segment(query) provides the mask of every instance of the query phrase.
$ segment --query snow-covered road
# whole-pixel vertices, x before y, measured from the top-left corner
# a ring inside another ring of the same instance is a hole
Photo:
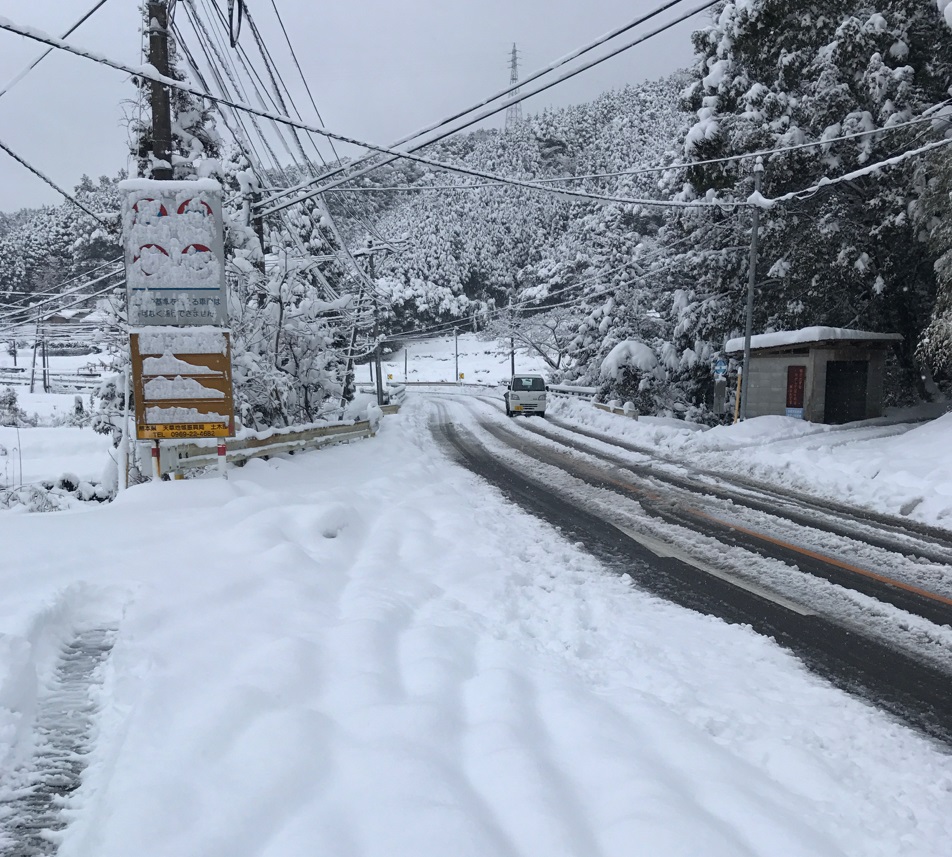
[[[285,460],[253,461],[225,481],[205,479],[140,486],[110,505],[51,515],[0,515],[3,598],[0,606],[0,789],[9,792],[36,755],[36,715],[62,648],[81,629],[109,624],[118,628],[100,689],[89,689],[98,713],[82,785],[68,801],[70,824],[59,837],[61,857],[191,854],[266,855],[580,855],[905,855],[945,857],[952,832],[952,760],[942,748],[816,678],[769,639],[645,595],[449,460],[430,440],[431,398],[414,394],[399,416],[386,418],[378,438]]]

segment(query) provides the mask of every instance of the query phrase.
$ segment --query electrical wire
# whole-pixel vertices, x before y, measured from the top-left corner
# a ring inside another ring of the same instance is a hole
[[[430,132],[441,128],[509,94],[515,95],[491,110],[481,112],[466,123],[415,147],[413,151],[436,142],[521,102],[661,33],[699,13],[716,5],[721,0],[711,0],[683,15],[663,27],[645,35],[605,56],[595,59],[535,90],[523,92],[525,86],[655,17],[679,4],[683,0],[670,0],[666,4],[629,22],[586,45],[487,98],[475,105],[402,138],[389,146],[390,150],[416,139]],[[363,156],[347,166],[352,167],[366,161],[369,156]],[[392,162],[391,158],[374,167],[374,169]]]
[[[414,161],[413,153],[471,126],[508,108],[563,82],[592,67],[656,36],[708,8],[714,4],[709,3],[693,10],[663,26],[643,35],[603,56],[597,58],[531,91],[523,91],[497,106],[481,112],[470,118],[464,123],[448,130],[435,137],[415,144],[401,154],[393,153],[394,157],[384,158],[348,175],[351,179],[390,164],[400,156]],[[369,160],[371,156],[364,156],[346,166],[333,171],[322,178],[325,179],[349,169],[355,165]],[[337,186],[348,179],[343,178],[324,186],[325,191]],[[271,206],[270,211],[294,203],[293,201]],[[314,193],[313,191],[296,197],[294,201],[301,201]],[[264,201],[261,205],[268,205],[270,201]]]
[[[814,185],[805,189],[791,192],[775,198],[768,198],[761,196],[758,201],[751,197],[755,204],[765,208],[771,208],[780,203],[795,200],[803,200],[815,195],[824,189],[840,183],[850,181],[877,173],[884,168],[894,166],[907,160],[912,157],[924,154],[952,143],[952,138],[946,138],[906,152],[883,161],[872,164],[833,179],[824,178]]]
[[[4,85],[0,91],[0,97],[3,97],[6,93],[20,82],[48,56],[55,49],[51,47],[43,52],[18,74]],[[109,0],[100,0],[97,4],[66,31],[61,38],[65,39],[81,26],[85,22]]]
[[[879,128],[852,133],[816,141],[696,161],[676,163],[660,166],[641,167],[609,172],[532,179],[537,184],[541,184],[623,177],[650,174],[732,162],[826,146],[837,143],[921,125],[928,123],[934,125],[940,122],[950,125],[950,120],[924,115],[915,119]],[[452,190],[462,190],[504,187],[504,182],[483,182],[462,184],[371,187],[364,187],[341,185],[335,191],[343,193],[384,192],[418,192]],[[952,103],[952,99],[948,99],[933,107],[940,107]]]
[[[70,202],[91,217],[110,232],[116,232],[116,226],[107,222],[80,202],[73,196],[58,185],[51,179],[20,156],[6,144],[0,141],[0,148],[16,161],[59,193]]]
[[[19,315],[24,315],[28,316],[35,313],[42,307],[48,306],[71,295],[77,295],[80,291],[105,280],[122,272],[122,268],[118,267],[114,270],[91,280],[85,281],[79,285],[25,307],[10,307],[0,312],[0,319],[10,319]],[[80,296],[80,300],[86,300],[90,296]]]
[[[124,285],[124,283],[111,285],[97,292],[95,292],[87,296],[83,296],[72,302],[58,307],[58,311],[72,308],[84,302],[114,291]],[[0,325],[0,335],[13,330],[23,327],[24,324],[30,323],[29,318],[25,321],[11,323],[4,326]]]
[[[552,189],[532,183],[448,164],[406,152],[395,152],[385,147],[363,141],[305,123],[207,92],[181,81],[161,75],[148,65],[135,69],[111,59],[76,47],[53,37],[0,18],[0,30],[5,30],[54,47],[129,74],[221,104],[342,142],[427,165],[442,170],[505,183],[525,188],[564,196],[568,198],[637,205],[682,208],[716,208],[748,207],[746,202],[694,202],[671,200],[636,199],[593,194],[565,189]],[[314,195],[325,192],[327,187],[309,194]],[[277,210],[289,207],[283,204]]]

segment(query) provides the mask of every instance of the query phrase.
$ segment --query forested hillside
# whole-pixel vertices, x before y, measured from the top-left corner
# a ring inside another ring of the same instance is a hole
[[[308,351],[346,338],[345,322],[326,312],[328,293],[365,294],[364,275],[373,277],[382,331],[392,335],[461,324],[509,337],[545,356],[555,377],[598,385],[604,397],[632,399],[644,410],[705,418],[711,361],[744,326],[755,152],[763,153],[762,213],[754,333],[822,324],[901,333],[889,385],[892,399],[931,396],[952,377],[952,232],[948,216],[952,179],[949,133],[952,39],[942,0],[816,0],[740,0],[725,3],[695,36],[696,66],[666,80],[623,86],[587,104],[536,113],[510,129],[464,132],[425,148],[426,158],[509,180],[507,184],[402,160],[365,175],[325,199],[331,219],[319,203],[266,221],[266,252],[285,267],[265,285],[253,286],[246,202],[249,182],[239,153],[216,167],[231,192],[231,244],[241,288],[235,303],[270,318],[266,340],[277,344],[251,361],[259,377],[280,378],[283,401],[298,400],[310,414],[305,374],[318,372],[325,396],[344,365],[339,359],[314,360]],[[119,255],[118,240],[86,214],[67,205],[0,216],[0,297],[15,303]],[[113,180],[83,181],[76,195],[107,220],[117,209]],[[302,252],[335,253],[343,239],[361,260],[359,272],[338,263],[288,263]],[[259,173],[268,185],[280,187],[303,177],[299,166]],[[510,180],[546,185],[547,191],[516,186]],[[282,405],[264,419],[290,415]]]

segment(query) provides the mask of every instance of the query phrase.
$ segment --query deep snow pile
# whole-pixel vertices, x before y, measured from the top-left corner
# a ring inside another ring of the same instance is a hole
[[[232,470],[228,482],[213,478],[136,486],[114,503],[51,515],[0,515],[0,653],[0,795],[12,786],[9,773],[32,759],[31,727],[58,645],[80,628],[117,628],[98,703],[98,727],[83,785],[70,801],[72,824],[62,835],[61,857],[196,854],[260,857],[322,854],[424,857],[507,855],[704,855],[945,857],[952,832],[952,759],[938,748],[860,702],[824,685],[768,639],[644,595],[444,458],[428,437],[426,397],[412,394],[401,415],[387,418],[373,440]]]

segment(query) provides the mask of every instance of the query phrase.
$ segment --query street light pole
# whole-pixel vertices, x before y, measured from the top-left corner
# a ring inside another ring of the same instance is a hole
[[[753,208],[748,280],[744,351],[742,375],[740,419],[745,421],[748,416],[748,405],[750,381],[750,374],[749,370],[753,319],[754,300],[759,243],[760,206],[756,203]],[[754,169],[754,193],[759,196],[761,191],[764,168],[762,157],[757,157]]]

